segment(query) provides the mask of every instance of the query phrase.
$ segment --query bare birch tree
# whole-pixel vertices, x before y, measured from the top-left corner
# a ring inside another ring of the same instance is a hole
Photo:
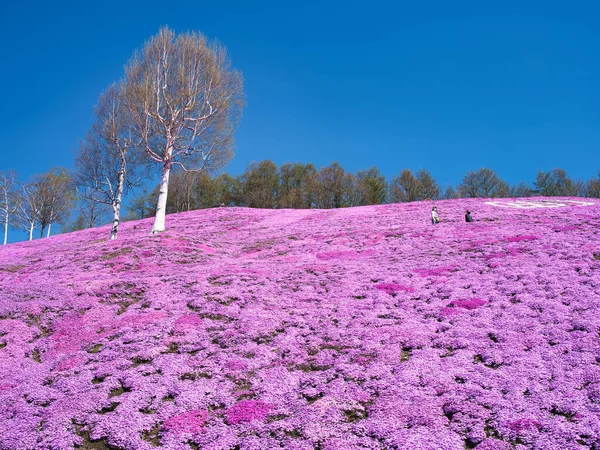
[[[128,105],[136,128],[148,157],[162,166],[156,214],[152,234],[164,231],[169,178],[173,165],[178,165],[186,171],[218,168],[228,162],[233,152],[233,131],[240,118],[244,103],[241,73],[232,68],[224,47],[215,42],[210,42],[200,33],[190,32],[178,35],[168,28],[162,28],[157,35],[151,38],[140,51],[136,52],[126,68],[125,81]]]
[[[127,190],[139,185],[143,167],[139,152],[136,152],[131,117],[128,110],[124,105],[122,91],[118,85],[113,84],[101,95],[95,110],[95,122],[80,145],[75,161],[75,172],[74,181],[78,194],[91,202],[107,205],[112,208],[113,215],[111,231],[109,237],[112,241],[117,238],[120,220],[122,199]]]
[[[16,171],[10,170],[6,171],[0,172],[0,221],[4,226],[4,231],[3,244],[6,245],[7,241],[9,223],[10,217],[18,210],[18,196],[16,195],[17,179]]]
[[[38,186],[33,183],[22,185],[19,195],[19,199],[17,211],[16,210],[14,225],[27,231],[29,235],[28,239],[30,242],[33,238],[33,232],[38,225],[38,217],[40,217],[42,208],[42,199],[38,192]]]

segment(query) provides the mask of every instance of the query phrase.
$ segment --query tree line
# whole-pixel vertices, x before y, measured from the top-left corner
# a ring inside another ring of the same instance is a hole
[[[176,170],[171,174],[165,208],[167,214],[221,206],[239,206],[255,208],[327,209],[414,201],[462,198],[508,198],[538,196],[566,196],[600,198],[600,174],[588,180],[574,180],[561,168],[538,172],[531,185],[522,182],[516,185],[510,185],[491,169],[485,168],[467,172],[456,186],[441,187],[429,171],[423,169],[415,172],[405,169],[389,180],[375,167],[354,173],[347,171],[337,162],[317,169],[313,164],[287,163],[280,166],[269,160],[251,163],[241,175],[234,177],[226,172],[212,177],[208,171],[192,171]],[[0,222],[3,226],[5,244],[9,226],[27,231],[30,241],[34,236],[34,231],[39,230],[39,237],[49,236],[52,225],[57,222],[67,231],[91,228],[113,220],[110,237],[114,236],[115,201],[121,194],[107,181],[103,196],[95,185],[99,177],[90,175],[87,170],[98,166],[87,161],[83,163],[76,159],[75,170],[70,172],[64,168],[54,168],[43,174],[36,175],[27,183],[21,183],[13,170],[0,172]],[[122,186],[124,191],[133,190],[126,208],[125,220],[155,217],[160,184],[149,192],[142,189],[149,172],[142,159],[134,164],[136,177]],[[76,158],[89,158],[97,163],[100,156],[86,148]]]
[[[89,228],[108,221],[112,224],[109,239],[117,239],[123,201],[133,195],[124,219],[154,217],[152,233],[165,231],[165,214],[222,205],[264,208],[333,208],[456,197],[526,197],[531,195],[600,197],[600,182],[597,177],[587,181],[573,181],[562,168],[539,172],[532,187],[523,183],[511,187],[491,169],[485,168],[467,173],[457,186],[441,187],[427,170],[417,171],[403,170],[388,182],[376,167],[351,173],[336,162],[318,169],[312,164],[290,163],[279,167],[270,160],[250,164],[242,175],[235,177],[228,174],[214,175],[232,158],[234,146],[233,135],[245,105],[242,74],[232,67],[224,46],[196,32],[176,34],[168,28],[163,28],[134,53],[127,64],[122,78],[102,92],[94,110],[94,121],[77,147],[73,172],[57,167],[22,184],[14,171],[0,172],[0,218],[6,243],[9,226],[26,230],[31,241],[39,228],[40,237],[49,236],[53,225],[60,222],[66,230]],[[148,193],[141,191],[151,178],[160,179],[155,189]]]
[[[575,196],[600,198],[600,175],[587,181],[575,181],[569,177],[564,169],[557,168],[549,171],[539,171],[531,186],[522,182],[516,185],[509,185],[493,169],[485,168],[467,172],[456,186],[440,186],[428,170],[420,170],[416,173],[406,168],[389,180],[375,167],[354,173],[346,171],[337,161],[317,170],[313,164],[287,163],[278,167],[274,162],[267,160],[257,163],[250,163],[242,175],[234,177],[226,173],[212,178],[207,173],[190,173],[178,172],[173,174],[169,196],[167,200],[167,212],[172,213],[217,206],[242,206],[260,208],[320,208],[325,209],[391,203],[460,198],[489,198],[545,196]],[[156,190],[138,198],[138,205],[149,204],[156,194]],[[145,214],[152,214],[151,209],[146,209]]]

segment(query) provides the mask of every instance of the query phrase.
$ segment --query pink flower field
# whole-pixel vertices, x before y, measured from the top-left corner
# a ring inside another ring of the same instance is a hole
[[[419,450],[600,449],[600,204],[590,199],[456,200],[436,202],[443,223],[430,224],[431,201],[333,210],[262,210],[239,208],[218,208],[168,216],[166,233],[150,236],[151,220],[123,223],[118,241],[107,241],[107,227],[6,246],[0,249],[0,449],[299,449],[412,449]],[[465,224],[463,214],[469,208],[477,222]]]

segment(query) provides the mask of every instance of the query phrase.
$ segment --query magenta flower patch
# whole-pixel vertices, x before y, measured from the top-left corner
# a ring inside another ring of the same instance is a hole
[[[508,423],[507,426],[511,429],[518,432],[525,430],[535,429],[539,429],[540,423],[536,420],[527,418],[523,418]]]
[[[175,322],[175,331],[182,333],[189,329],[193,329],[199,327],[202,323],[202,319],[196,314],[186,314],[179,317]]]
[[[173,416],[165,420],[163,426],[165,430],[178,433],[179,432],[198,433],[202,431],[208,415],[206,411],[193,410],[191,411]]]
[[[520,236],[512,236],[507,238],[508,243],[509,242],[514,242],[533,241],[538,239],[538,237],[537,236],[529,235],[522,235]]]
[[[431,201],[333,210],[268,210],[237,208],[216,208],[168,216],[168,232],[150,236],[151,221],[123,222],[118,241],[106,242],[107,227],[3,246],[0,250],[0,448],[8,450],[93,448],[128,449],[369,449],[586,450],[600,445],[600,352],[598,342],[600,326],[600,246],[596,245],[600,221],[600,206],[592,200],[542,199],[485,201],[461,199],[436,203],[444,218],[439,227],[430,224]],[[474,223],[463,222],[466,209],[473,211]]]
[[[472,298],[470,299],[464,299],[454,300],[450,302],[449,306],[452,307],[462,308],[466,309],[471,310],[475,309],[487,303],[485,300],[478,298]]]
[[[256,421],[262,421],[268,414],[272,410],[272,406],[260,401],[248,400],[242,400],[231,407],[226,413],[227,423],[231,425],[236,425],[240,423]]]
[[[457,269],[459,267],[454,265],[444,266],[432,268],[422,268],[416,269],[413,271],[423,277],[434,276],[446,275]]]
[[[412,287],[406,286],[401,285],[393,283],[388,283],[386,284],[376,284],[374,287],[387,293],[391,295],[393,295],[397,293],[402,291],[407,292],[413,292],[414,290]]]

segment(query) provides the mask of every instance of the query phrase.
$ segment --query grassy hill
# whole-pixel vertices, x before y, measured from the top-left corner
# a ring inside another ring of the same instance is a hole
[[[168,216],[166,233],[149,236],[150,220],[123,223],[118,241],[107,241],[108,227],[0,247],[0,449],[31,449],[324,449],[579,449],[600,448],[600,203],[592,200],[536,198],[531,204],[510,200],[456,200],[436,202],[443,223],[430,225],[431,201],[333,210],[257,210],[241,208],[218,208]],[[476,223],[464,223],[465,209],[472,209]]]

